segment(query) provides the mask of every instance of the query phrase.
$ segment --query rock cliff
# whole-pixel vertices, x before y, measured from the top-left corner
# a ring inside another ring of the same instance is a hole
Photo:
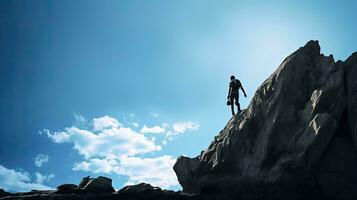
[[[234,116],[214,139],[207,149],[195,158],[180,157],[175,164],[174,169],[184,192],[197,193],[211,197],[227,198],[232,197],[243,199],[297,199],[306,197],[318,199],[332,198],[334,199],[357,198],[357,161],[356,157],[357,139],[357,53],[355,53],[344,62],[340,61],[335,62],[333,56],[325,56],[320,53],[320,47],[317,41],[311,41],[287,57],[278,68],[258,89],[248,107],[242,114]]]

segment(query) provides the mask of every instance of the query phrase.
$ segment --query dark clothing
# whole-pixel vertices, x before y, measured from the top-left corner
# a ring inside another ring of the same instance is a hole
[[[230,97],[230,101],[232,106],[235,102],[236,106],[239,102],[239,93],[234,93],[236,94],[231,94]]]
[[[243,92],[245,96],[246,96],[245,92],[240,81],[237,79],[232,79],[229,85],[229,89],[228,98],[230,102],[231,106],[232,113],[234,116],[234,103],[238,108],[238,113],[242,112],[241,111],[239,101],[239,89],[242,89]]]
[[[233,79],[233,81],[232,79],[229,86],[230,90],[230,94],[238,94],[239,92],[239,90],[242,86],[241,82],[237,79]]]
[[[241,111],[239,101],[239,92],[235,93],[232,93],[229,98],[231,105],[232,114],[234,115],[234,103],[238,108],[238,113],[242,112]]]

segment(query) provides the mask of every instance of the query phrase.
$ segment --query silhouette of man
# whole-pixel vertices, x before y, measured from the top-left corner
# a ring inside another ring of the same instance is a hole
[[[247,97],[246,93],[243,87],[242,86],[241,82],[238,79],[237,80],[233,74],[230,78],[231,80],[229,86],[229,90],[228,94],[227,99],[230,103],[231,107],[232,115],[235,115],[234,110],[234,103],[237,105],[238,109],[238,115],[241,111],[241,110],[239,102],[239,89],[241,89],[243,91],[244,95],[244,97]]]

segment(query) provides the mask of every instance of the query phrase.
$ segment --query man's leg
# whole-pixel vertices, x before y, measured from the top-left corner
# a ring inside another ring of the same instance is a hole
[[[232,115],[235,115],[234,110],[234,97],[232,96],[230,96],[231,107]]]
[[[239,100],[239,94],[237,94],[233,97],[235,98],[235,102],[238,108],[238,114],[240,114],[241,110]]]

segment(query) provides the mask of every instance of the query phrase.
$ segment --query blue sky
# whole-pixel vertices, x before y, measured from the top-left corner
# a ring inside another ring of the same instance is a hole
[[[159,0],[145,1],[16,1],[0,1],[0,188],[15,191],[52,188],[62,183],[78,183],[82,177],[87,175],[96,176],[102,175],[112,177],[115,188],[143,181],[166,188],[180,189],[171,168],[178,155],[196,156],[203,151],[231,117],[229,108],[225,106],[229,76],[234,74],[241,80],[249,98],[241,98],[242,107],[246,107],[258,86],[273,72],[284,58],[311,39],[319,40],[324,55],[334,54],[335,59],[344,60],[357,49],[356,3],[352,1],[260,1],[190,1],[186,0],[168,1]]]

